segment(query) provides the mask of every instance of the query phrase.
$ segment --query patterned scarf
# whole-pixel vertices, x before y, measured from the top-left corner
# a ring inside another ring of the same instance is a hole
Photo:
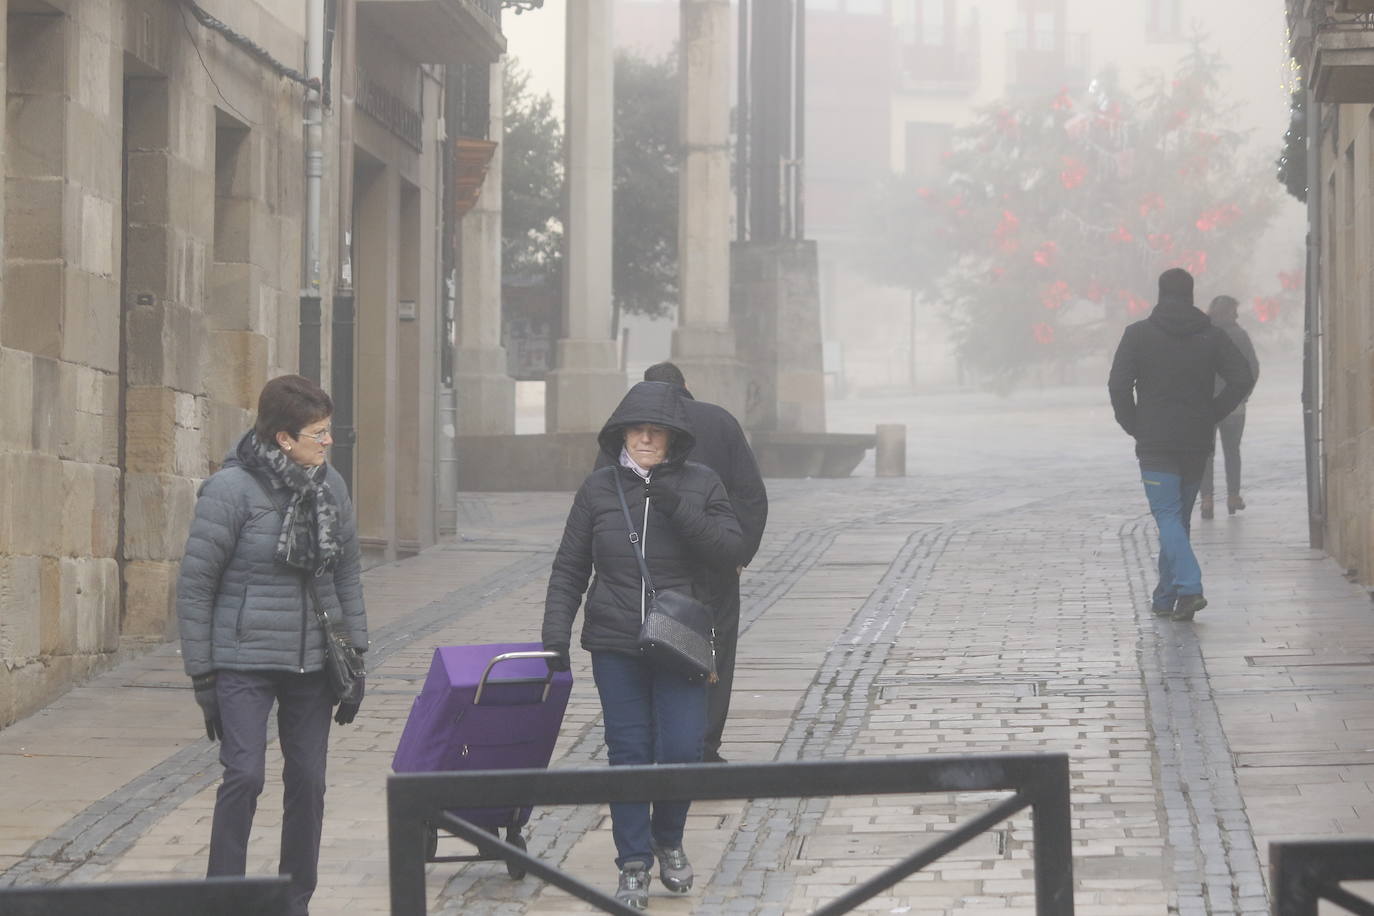
[[[279,448],[265,446],[251,430],[241,442],[237,452],[240,461],[248,470],[265,473],[288,488],[293,496],[285,510],[283,523],[276,550],[276,559],[284,564],[320,575],[334,563],[341,553],[340,510],[327,480],[327,465],[307,467],[295,462]]]

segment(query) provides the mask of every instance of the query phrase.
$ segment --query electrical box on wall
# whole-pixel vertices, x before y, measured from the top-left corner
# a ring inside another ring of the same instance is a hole
[[[407,321],[412,321],[417,319],[417,304],[415,300],[399,300],[398,305],[398,316],[400,320]]]

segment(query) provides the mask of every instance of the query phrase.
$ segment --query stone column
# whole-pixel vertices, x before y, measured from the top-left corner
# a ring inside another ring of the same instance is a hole
[[[681,0],[680,131],[683,156],[680,173],[679,262],[680,303],[678,328],[674,331],[672,353],[696,397],[722,405],[742,419],[744,406],[743,372],[736,356],[734,332],[730,324],[730,216],[732,204],[729,143],[730,91],[732,69],[730,0]]]
[[[597,432],[625,392],[625,377],[619,366],[618,349],[610,334],[612,310],[612,188],[613,52],[611,21],[612,0],[582,0],[566,5],[566,53],[565,200],[562,328],[555,352],[555,368],[548,373],[546,389],[546,432]]]
[[[501,343],[502,305],[501,273],[502,201],[502,155],[499,147],[490,164],[476,203],[459,224],[460,242],[459,292],[454,377],[457,406],[457,435],[514,434],[515,381],[507,374],[506,352]],[[500,141],[503,136],[503,66],[500,62],[490,65],[490,123],[488,137]]]

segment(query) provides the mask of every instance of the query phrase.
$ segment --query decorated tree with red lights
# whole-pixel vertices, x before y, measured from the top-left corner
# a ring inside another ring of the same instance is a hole
[[[939,247],[952,252],[939,279],[939,298],[948,309],[961,359],[1001,387],[1008,387],[1033,364],[1068,361],[1108,352],[1125,324],[1144,316],[1154,304],[1156,275],[1179,265],[1195,275],[1200,308],[1223,291],[1245,301],[1253,298],[1245,283],[1253,249],[1275,210],[1277,198],[1266,162],[1249,163],[1243,134],[1232,129],[1233,113],[1218,84],[1220,61],[1197,44],[1171,79],[1159,79],[1137,98],[1121,90],[1111,75],[1098,78],[1082,96],[1063,91],[1052,97],[994,106],[958,134],[943,183],[917,189],[908,205],[940,214]],[[1272,312],[1278,299],[1263,304]]]

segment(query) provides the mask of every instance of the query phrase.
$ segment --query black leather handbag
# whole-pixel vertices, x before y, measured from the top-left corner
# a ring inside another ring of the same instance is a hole
[[[325,657],[324,666],[336,703],[356,702],[357,693],[365,676],[365,664],[361,654],[351,645],[340,623],[329,617],[317,597],[313,581],[309,581],[308,586],[315,614],[321,625],[325,639]]]
[[[641,653],[656,663],[675,671],[693,681],[704,680],[715,673],[714,628],[714,613],[710,607],[679,591],[655,589],[645,560],[640,536],[634,526],[623,491],[619,468],[613,471],[621,507],[629,530],[629,538],[640,567],[647,600],[637,644]]]

